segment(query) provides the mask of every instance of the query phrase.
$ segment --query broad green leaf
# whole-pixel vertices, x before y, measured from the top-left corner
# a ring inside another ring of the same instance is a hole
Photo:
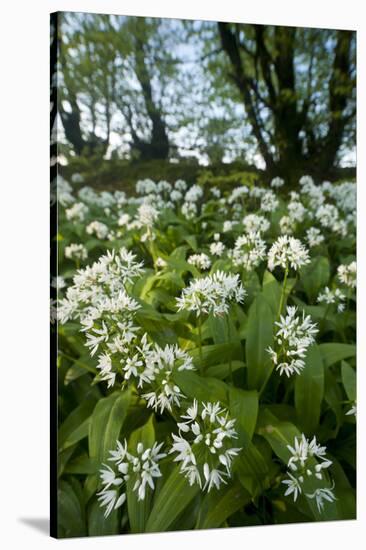
[[[96,497],[90,503],[88,509],[88,536],[102,536],[118,534],[119,530],[119,522],[120,510],[114,510],[110,513],[108,517],[104,517],[105,508],[100,506],[100,505]]]
[[[342,360],[341,375],[342,373],[342,382],[347,396],[350,401],[356,401],[356,375],[355,371],[349,364]]]
[[[231,387],[229,391],[229,406],[231,417],[236,419],[236,429],[239,431],[244,430],[250,439],[253,436],[256,424],[258,412],[258,393],[255,391],[248,391],[237,388]],[[241,445],[240,436],[237,444]]]
[[[209,377],[213,377],[221,380],[226,378],[230,376],[230,367],[232,372],[246,367],[245,362],[235,360],[230,363],[222,363],[217,365],[213,365],[207,368],[205,372],[205,376]]]
[[[73,410],[60,427],[58,435],[58,441],[59,451],[72,445],[88,435],[88,431],[89,419],[96,404],[97,400],[94,394],[89,394],[81,404]]]
[[[318,295],[320,290],[326,286],[329,280],[330,274],[330,267],[328,258],[324,256],[317,256],[311,260],[310,263],[301,268],[300,273],[300,280],[311,303],[314,302]]]
[[[115,449],[117,439],[119,438],[121,429],[125,419],[131,399],[131,394],[127,391],[124,392],[116,391],[109,396],[100,400],[97,404],[92,415],[89,430],[89,457],[96,460],[99,465],[106,462],[109,457],[109,451]]]
[[[58,495],[57,499],[58,511],[58,537],[81,537],[86,535],[85,519],[84,515],[83,504],[80,500],[77,493],[71,484],[65,481],[61,480],[58,487]]]
[[[301,432],[292,422],[280,421],[271,413],[266,409],[260,411],[258,422],[258,433],[265,438],[270,445],[277,456],[286,464],[290,458],[291,454],[287,446],[289,445],[293,446],[295,437],[301,437]]]
[[[185,395],[191,398],[195,398],[201,401],[208,401],[212,402],[219,401],[222,403],[227,403],[228,397],[229,386],[222,381],[214,378],[203,377],[191,371],[174,372],[173,376],[174,380]]]
[[[188,481],[180,471],[180,466],[176,465],[166,480],[161,489],[154,499],[153,506],[146,527],[146,532],[160,532],[168,530],[172,524],[179,515],[191,502],[200,490],[198,483],[190,486]]]
[[[271,367],[271,363],[267,348],[273,344],[273,330],[274,318],[271,308],[262,294],[256,297],[251,306],[249,312],[247,333],[246,346],[246,359],[248,378],[248,385],[249,389],[260,389]]]
[[[270,467],[270,465],[255,445],[250,440],[248,436],[246,440],[241,442],[242,449],[233,466],[235,472],[244,488],[251,494],[253,498],[262,493],[268,486]]]
[[[233,341],[227,343],[202,346],[202,367],[205,369],[210,366],[220,363],[226,363],[230,360],[243,360],[243,349],[239,341]],[[198,347],[188,351],[193,358],[193,362],[198,368],[200,361],[200,355]]]
[[[345,359],[353,357],[356,355],[356,348],[355,344],[331,343],[323,343],[319,344],[319,348],[322,355],[325,366],[328,367]]]
[[[228,486],[224,485],[218,490],[212,491],[206,495],[202,501],[198,520],[195,528],[199,529],[216,528],[221,526],[230,516],[249,502],[251,498],[248,492],[244,489],[240,483],[236,482]]]
[[[324,368],[321,354],[317,345],[313,345],[306,351],[305,367],[296,378],[295,385],[295,403],[298,421],[304,432],[309,436],[315,433],[319,423],[320,418],[321,406],[324,394]]]

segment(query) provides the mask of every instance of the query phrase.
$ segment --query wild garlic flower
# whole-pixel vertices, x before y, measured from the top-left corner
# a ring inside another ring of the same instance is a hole
[[[149,203],[144,203],[139,206],[137,214],[137,218],[141,225],[151,229],[155,221],[159,218],[159,213],[157,209]]]
[[[209,269],[211,266],[211,261],[209,257],[204,253],[200,253],[202,254],[195,254],[188,257],[188,263],[194,266],[203,271]]]
[[[181,211],[182,215],[188,220],[191,220],[195,218],[198,214],[198,210],[197,205],[193,202],[184,202],[182,206]]]
[[[155,346],[144,354],[145,367],[141,374],[138,387],[143,387],[147,381],[150,391],[141,395],[147,402],[147,406],[153,408],[156,412],[160,410],[161,415],[165,409],[171,412],[173,404],[180,408],[181,399],[185,397],[178,386],[174,381],[174,373],[186,370],[194,370],[195,368],[191,357],[177,346],[167,345],[163,349],[155,343]]]
[[[228,313],[231,302],[242,303],[246,294],[238,275],[227,274],[221,271],[218,271],[211,275],[191,281],[188,287],[183,289],[181,297],[177,298],[178,311],[186,310],[193,311],[198,315],[213,313],[214,316],[224,315]]]
[[[226,479],[230,478],[233,459],[239,454],[240,448],[232,447],[233,442],[237,437],[237,433],[234,428],[235,420],[229,418],[228,411],[221,407],[220,403],[199,403],[195,399],[193,405],[187,409],[186,414],[181,416],[181,422],[178,423],[179,435],[173,434],[173,445],[168,454],[176,453],[174,461],[181,464],[180,471],[188,480],[190,485],[197,483],[201,489],[209,491],[215,486],[218,490],[222,483],[226,483]]]
[[[284,373],[289,377],[295,373],[299,375],[305,366],[304,361],[308,347],[314,342],[314,336],[318,331],[315,323],[312,323],[311,317],[303,312],[302,317],[297,315],[297,308],[288,306],[286,316],[281,315],[279,321],[275,322],[278,328],[275,337],[275,345],[273,350],[270,346],[267,350],[277,370],[279,370],[281,375]]]
[[[210,253],[214,256],[216,256],[221,257],[223,254],[225,250],[225,245],[220,241],[216,241],[210,244]]]
[[[337,270],[339,279],[342,283],[351,288],[355,288],[357,281],[357,272],[356,263],[357,262],[353,261],[349,264],[343,264],[338,266]]]
[[[269,190],[262,194],[260,209],[265,212],[273,212],[278,207],[279,203],[275,193],[271,190]]]
[[[118,222],[118,226],[123,227],[127,225],[130,221],[131,220],[131,216],[127,213],[123,213],[121,211],[119,214]]]
[[[228,199],[228,204],[232,204],[235,203],[238,199],[242,199],[245,195],[248,195],[249,191],[248,187],[244,185],[243,185],[233,189]]]
[[[167,262],[163,259],[164,258],[158,257],[155,262],[155,266],[160,269],[165,267],[167,266]]]
[[[293,446],[287,444],[287,447],[290,452],[290,457],[287,464],[288,471],[287,472],[288,479],[283,480],[282,483],[287,485],[285,496],[293,495],[294,501],[296,501],[299,494],[302,494],[306,485],[309,480],[317,483],[324,480],[324,471],[328,469],[332,463],[326,456],[326,447],[318,444],[315,435],[312,440],[308,439],[303,433],[300,438],[295,437]],[[332,488],[324,487],[316,488],[313,493],[305,493],[308,498],[315,499],[320,513],[323,509],[323,499],[331,502],[335,500],[332,490],[334,484]]]
[[[272,271],[277,265],[285,269],[291,267],[295,270],[297,270],[304,265],[310,262],[308,250],[304,246],[301,241],[293,237],[287,235],[283,235],[274,242],[268,253],[268,268]]]
[[[57,276],[52,278],[51,285],[51,287],[55,288],[58,290],[60,290],[66,287],[66,282],[63,276],[59,275]]]
[[[200,186],[195,184],[196,185],[191,186],[189,190],[186,192],[185,197],[185,201],[189,203],[194,203],[198,201],[203,195],[203,190]]]
[[[133,485],[133,489],[137,494],[139,502],[145,499],[147,486],[153,491],[155,487],[154,478],[162,477],[158,462],[167,455],[159,451],[164,443],[154,443],[153,447],[145,449],[142,443],[138,443],[136,453],[128,452],[126,439],[123,444],[118,440],[116,450],[109,451],[111,456],[108,460],[113,462],[113,468],[108,465],[104,464],[100,472],[100,476],[103,487],[101,491],[97,493],[98,499],[102,507],[106,507],[104,515],[106,518],[115,509],[121,507],[126,500],[125,486],[128,481]]]
[[[108,226],[103,223],[96,220],[92,222],[86,227],[86,232],[91,235],[95,234],[97,238],[101,240],[106,238],[108,236],[109,230]]]
[[[345,303],[346,297],[344,293],[340,289],[330,290],[329,287],[325,287],[325,289],[318,295],[317,300],[320,303],[324,303],[327,305],[335,305],[338,312],[344,311],[345,307]]]
[[[249,214],[244,217],[242,221],[244,228],[245,232],[256,232],[263,233],[267,231],[270,227],[270,223],[264,216],[253,214]]]
[[[77,271],[73,281],[73,285],[67,289],[66,298],[59,302],[59,320],[64,323],[71,319],[80,319],[86,330],[92,327],[95,320],[101,319],[105,313],[110,314],[114,317],[122,311],[129,314],[129,319],[139,307],[136,301],[128,296],[125,289],[125,285],[131,282],[142,273],[142,263],[136,262],[136,256],[122,247],[119,252],[109,251],[90,266]]]
[[[276,178],[273,178],[270,184],[272,188],[277,189],[283,186],[285,182],[284,181],[283,179],[279,177],[274,177]]]
[[[356,418],[357,414],[357,407],[356,402],[354,402],[351,407],[351,409],[350,409],[344,414],[349,415],[354,415]]]
[[[183,180],[180,179],[175,182],[174,187],[177,190],[181,192],[185,192],[187,188],[187,183]]]
[[[72,207],[68,208],[65,212],[67,220],[72,221],[77,221],[82,222],[85,218],[89,211],[89,209],[84,203],[80,202],[76,203],[74,203]]]
[[[315,227],[310,227],[306,232],[306,239],[310,248],[320,245],[324,241],[324,237],[320,230],[319,229]]]
[[[300,222],[300,223],[304,221],[307,211],[307,210],[304,206],[300,201],[296,199],[297,200],[292,200],[289,202],[287,207],[290,219],[295,222]]]
[[[86,259],[88,255],[87,250],[83,244],[81,244],[71,243],[71,244],[65,247],[65,257],[69,259],[76,260],[84,260]]]
[[[315,499],[317,506],[319,512],[322,512],[324,508],[324,501],[331,502],[335,502],[336,498],[333,492],[332,488],[318,488],[312,493],[306,493],[307,498]],[[334,488],[334,483],[333,486]]]
[[[282,216],[279,223],[280,227],[281,234],[286,235],[291,235],[295,232],[296,225],[293,219],[289,216]]]
[[[220,198],[221,196],[221,192],[219,188],[215,186],[211,188],[210,187],[210,192],[213,196],[215,198]]]
[[[264,260],[266,253],[266,243],[260,238],[260,233],[250,232],[237,238],[234,247],[232,256],[234,265],[242,267],[246,270],[249,271],[256,267]]]
[[[238,222],[236,221],[227,220],[223,222],[223,227],[222,231],[225,233],[230,232]]]

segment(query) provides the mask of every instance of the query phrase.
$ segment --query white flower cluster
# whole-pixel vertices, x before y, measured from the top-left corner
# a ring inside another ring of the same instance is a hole
[[[152,389],[148,392],[141,395],[147,402],[147,406],[152,408],[156,411],[160,410],[160,414],[166,409],[171,411],[174,404],[180,408],[180,400],[185,397],[178,386],[174,381],[174,371],[195,370],[191,357],[177,346],[166,345],[165,348],[160,348],[156,343],[153,349],[145,351],[144,355],[145,363],[145,367],[141,374],[138,386],[143,386],[146,380]]]
[[[270,221],[263,216],[255,214],[249,214],[244,217],[242,221],[244,228],[245,232],[254,232],[263,233],[267,231],[270,226]]]
[[[310,248],[312,248],[319,245],[323,242],[324,242],[324,236],[319,229],[315,227],[310,227],[306,232],[306,239]]]
[[[285,182],[284,181],[283,179],[279,177],[274,177],[276,178],[273,178],[270,185],[272,186],[270,187],[277,189],[283,186]]]
[[[329,289],[329,287],[325,287],[323,291],[318,295],[317,300],[320,303],[324,303],[327,305],[335,305],[339,313],[345,310],[345,303],[346,297],[344,293],[339,289],[337,288],[334,290]]]
[[[330,467],[332,463],[326,456],[326,447],[318,445],[315,435],[311,441],[302,434],[300,438],[295,437],[294,443],[293,447],[289,445],[287,447],[291,454],[287,464],[288,470],[288,479],[282,481],[287,487],[285,492],[285,496],[293,495],[294,501],[296,501],[299,495],[303,493],[303,485],[307,478],[313,478],[321,482],[324,477],[324,470]],[[332,502],[336,499],[331,488],[327,487],[320,487],[315,489],[312,493],[305,493],[308,498],[315,499],[319,512],[324,509],[324,501]]]
[[[91,235],[95,234],[98,239],[102,240],[107,238],[109,231],[109,230],[108,226],[103,223],[96,220],[90,223],[86,228],[86,232],[90,235]]]
[[[337,267],[338,277],[340,282],[347,286],[351,288],[355,288],[357,281],[357,272],[356,263],[357,262],[353,261],[349,264],[343,264]]]
[[[261,200],[261,210],[264,212],[271,212],[275,211],[279,204],[279,202],[276,195],[272,190],[269,190],[264,193],[263,194]]]
[[[138,443],[136,451],[134,454],[127,450],[127,442],[122,443],[118,440],[116,450],[109,451],[111,456],[109,460],[113,462],[113,468],[103,463],[104,468],[100,469],[100,476],[103,487],[101,491],[97,493],[99,502],[102,507],[106,507],[104,516],[107,518],[112,511],[121,507],[126,500],[125,486],[128,481],[134,484],[132,490],[137,492],[138,500],[141,501],[145,499],[147,487],[154,491],[155,486],[154,481],[155,478],[161,477],[161,473],[158,462],[166,456],[166,453],[161,453],[160,450],[163,444],[154,443],[153,447],[145,449],[142,443]]]
[[[65,247],[65,257],[69,259],[76,260],[84,260],[86,259],[88,255],[87,250],[83,244],[81,244],[71,243],[71,244]]]
[[[65,212],[67,220],[72,221],[76,221],[83,222],[89,211],[89,208],[82,202],[78,202],[73,204],[74,205],[67,209],[66,210]]]
[[[209,257],[204,253],[200,253],[202,254],[196,254],[189,256],[187,261],[192,265],[203,271],[209,269],[211,265],[211,261]]]
[[[78,270],[73,280],[73,285],[67,289],[66,298],[59,303],[59,319],[63,324],[70,319],[80,318],[81,323],[87,328],[92,328],[94,320],[100,320],[105,312],[114,314],[123,309],[134,312],[139,308],[136,302],[127,296],[125,286],[142,273],[142,263],[136,262],[136,256],[122,247],[119,252],[109,251],[96,262],[82,270]]]
[[[304,246],[301,241],[293,237],[287,235],[283,235],[274,242],[268,253],[268,268],[272,271],[277,266],[287,269],[290,267],[297,270],[304,265],[310,262],[308,250]]]
[[[234,247],[232,256],[234,265],[242,267],[246,270],[249,271],[256,267],[264,260],[266,253],[266,243],[260,238],[260,233],[250,232],[237,238]]]
[[[314,322],[313,324],[310,316],[305,316],[304,311],[302,317],[297,315],[297,307],[287,306],[286,316],[281,315],[279,321],[275,322],[278,328],[275,337],[275,349],[269,348],[267,349],[276,368],[280,372],[280,376],[284,373],[289,377],[295,373],[299,375],[301,371],[305,366],[304,360],[308,348],[314,341],[314,336],[318,331]]]
[[[210,491],[214,486],[218,489],[222,483],[226,483],[225,478],[231,477],[231,467],[233,459],[239,454],[240,448],[232,447],[232,441],[238,437],[234,428],[235,420],[230,419],[226,410],[221,407],[220,403],[201,403],[199,406],[197,400],[194,400],[193,405],[187,409],[186,414],[181,416],[182,421],[178,423],[179,435],[172,434],[174,442],[169,453],[177,453],[173,461],[181,463],[180,470],[192,485],[197,483],[202,490]]]
[[[234,302],[239,303],[243,303],[246,293],[239,279],[239,275],[228,274],[221,271],[217,271],[211,275],[201,278],[192,280],[187,288],[183,289],[181,297],[177,298],[178,311],[184,310],[193,311],[198,315],[213,313],[216,316],[227,314],[229,310],[230,303]]]

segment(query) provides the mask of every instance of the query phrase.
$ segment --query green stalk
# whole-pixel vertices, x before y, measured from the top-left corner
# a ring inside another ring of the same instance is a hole
[[[288,266],[287,264],[285,271],[282,289],[281,294],[279,307],[277,315],[277,320],[279,319],[282,313],[282,312],[284,301],[286,291],[286,287],[289,270]]]
[[[198,327],[199,345],[199,351],[200,365],[200,369],[202,375],[203,373],[203,363],[202,344],[202,322],[201,315],[198,315],[197,319],[198,323]]]
[[[232,366],[232,362],[231,353],[229,356],[229,366],[230,380],[232,384],[233,385],[234,385],[233,374]],[[230,323],[229,312],[226,318],[228,330],[228,339],[230,345],[231,337]]]

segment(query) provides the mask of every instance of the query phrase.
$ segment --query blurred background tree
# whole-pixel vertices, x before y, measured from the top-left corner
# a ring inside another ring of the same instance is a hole
[[[156,166],[162,177],[175,167],[184,171],[189,167],[194,178],[204,165],[214,173],[233,171],[266,171],[266,177],[280,175],[290,179],[306,172],[324,180],[354,173],[355,157],[356,71],[355,32],[345,31],[146,18],[74,13],[62,13],[59,18],[58,30],[59,60],[58,83],[59,87],[58,106],[62,163],[73,168],[113,171],[123,166],[125,174],[131,169],[138,178],[138,167],[144,173],[149,171],[149,163]]]

